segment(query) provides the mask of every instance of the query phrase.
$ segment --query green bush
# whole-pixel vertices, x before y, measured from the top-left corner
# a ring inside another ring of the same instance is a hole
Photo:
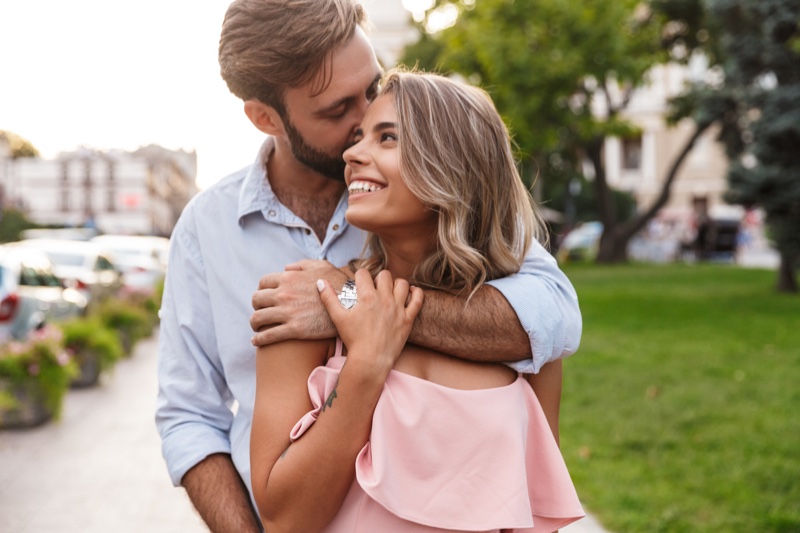
[[[106,301],[97,308],[94,315],[103,326],[116,332],[125,352],[129,355],[136,342],[151,335],[153,331],[154,323],[151,317],[143,306],[128,300],[112,299]]]
[[[64,346],[73,353],[74,359],[83,367],[96,364],[89,359],[96,359],[97,371],[102,372],[112,369],[116,362],[121,359],[124,354],[122,344],[113,331],[104,326],[97,318],[77,318],[60,324],[64,337]]]
[[[64,398],[72,379],[78,372],[77,364],[63,348],[63,332],[52,326],[47,326],[39,330],[32,331],[27,340],[6,342],[0,346],[0,414],[2,425],[35,425],[51,417],[58,419],[61,413]],[[23,413],[25,406],[20,404],[25,401],[31,401],[39,403],[42,416],[33,421],[24,419]]]

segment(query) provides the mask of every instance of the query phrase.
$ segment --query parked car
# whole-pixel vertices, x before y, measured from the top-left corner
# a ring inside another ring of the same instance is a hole
[[[108,252],[113,263],[124,274],[124,292],[134,292],[149,293],[155,290],[156,286],[165,276],[168,256],[169,240],[163,237],[147,236],[113,235],[102,235],[93,238],[89,241],[97,244]]]
[[[571,261],[591,260],[595,258],[603,229],[602,223],[597,221],[585,222],[575,228],[566,235],[558,250],[558,258],[560,262]]]
[[[14,243],[18,246],[34,248],[44,251],[53,263],[54,272],[66,285],[79,291],[87,298],[90,308],[117,294],[122,286],[122,273],[114,267],[106,252],[95,243],[80,241],[40,239],[31,239]]]
[[[64,287],[53,271],[53,266],[48,256],[39,250],[22,247],[3,245],[0,249],[0,340],[11,338],[23,340],[31,330],[40,327],[47,321],[56,321],[63,320],[84,314],[87,307],[87,299],[76,290]]]

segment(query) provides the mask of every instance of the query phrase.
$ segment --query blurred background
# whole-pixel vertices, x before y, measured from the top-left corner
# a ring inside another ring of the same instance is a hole
[[[399,63],[445,73],[488,90],[515,138],[522,174],[551,228],[549,248],[577,288],[585,321],[581,351],[566,361],[561,445],[584,505],[606,530],[619,532],[686,531],[800,532],[800,304],[797,281],[800,264],[800,0],[365,0],[377,56],[386,69]],[[34,0],[0,3],[0,243],[0,381],[0,472],[0,501],[16,494],[15,531],[35,531],[41,524],[17,504],[28,499],[25,471],[8,467],[26,450],[42,450],[53,435],[77,427],[111,389],[126,390],[125,375],[109,373],[117,363],[142,380],[155,361],[148,354],[132,358],[137,341],[153,343],[169,236],[185,204],[199,191],[249,163],[262,140],[220,78],[216,56],[219,28],[229,0],[128,2]],[[144,442],[155,448],[153,475],[160,476],[157,445],[146,400],[140,416]],[[160,506],[150,510],[151,530],[188,530],[178,518],[167,528]],[[46,386],[44,406],[20,407],[32,383]],[[130,387],[150,400],[154,389]]]

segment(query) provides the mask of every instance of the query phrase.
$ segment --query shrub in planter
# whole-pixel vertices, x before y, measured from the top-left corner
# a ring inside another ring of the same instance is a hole
[[[76,362],[80,371],[73,379],[71,383],[72,387],[88,387],[96,384],[101,373],[110,370],[123,355],[123,347],[116,334],[107,328],[97,319],[88,319],[78,318],[59,324],[64,336],[63,343]]]
[[[153,322],[143,308],[125,300],[113,299],[105,302],[98,308],[95,315],[105,327],[116,332],[126,354],[130,354],[136,342],[151,335],[153,330]]]
[[[60,330],[52,326],[45,327],[31,332],[27,340],[6,342],[0,345],[0,428],[37,426],[51,418],[57,419],[60,415],[64,396],[74,375],[78,372],[77,365],[63,347],[63,336]]]

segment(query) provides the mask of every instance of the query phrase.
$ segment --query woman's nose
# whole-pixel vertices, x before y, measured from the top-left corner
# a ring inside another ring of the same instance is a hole
[[[359,165],[364,163],[365,158],[363,154],[363,150],[360,149],[360,141],[349,148],[343,153],[343,158],[346,163],[350,165]]]

